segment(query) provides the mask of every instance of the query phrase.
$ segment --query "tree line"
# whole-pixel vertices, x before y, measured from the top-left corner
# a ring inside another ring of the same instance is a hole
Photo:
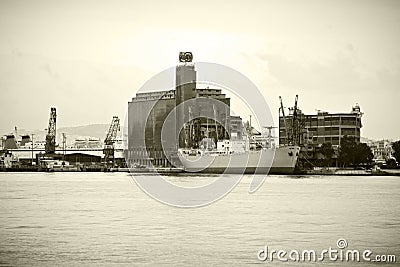
[[[341,140],[340,146],[339,147],[337,161],[339,166],[345,167],[352,166],[356,167],[362,165],[371,165],[374,156],[371,149],[367,144],[358,142],[356,140],[354,137],[344,136]],[[331,143],[325,143],[320,147],[319,151],[324,158],[321,162],[321,165],[328,166],[332,163],[332,159],[335,154],[334,150]],[[395,167],[397,166],[396,162],[400,164],[400,140],[392,143],[393,155],[396,160],[388,160],[388,166]]]

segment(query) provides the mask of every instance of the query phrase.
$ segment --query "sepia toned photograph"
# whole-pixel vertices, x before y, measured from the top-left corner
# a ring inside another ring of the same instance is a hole
[[[0,7],[0,266],[248,266],[396,266],[400,260],[400,126],[397,118],[400,95],[400,2],[396,0],[316,0],[150,1],[120,0],[114,1],[2,0]]]

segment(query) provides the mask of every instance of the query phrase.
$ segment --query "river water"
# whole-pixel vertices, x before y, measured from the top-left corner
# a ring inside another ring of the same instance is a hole
[[[269,176],[261,188],[254,194],[247,194],[251,176],[244,176],[239,185],[227,196],[214,204],[200,208],[186,209],[167,206],[151,198],[139,189],[129,174],[125,173],[0,173],[0,265],[25,266],[77,266],[141,265],[158,266],[162,265],[177,266],[243,265],[252,264],[271,265],[269,259],[264,262],[257,259],[258,251],[265,248],[277,250],[310,250],[321,251],[330,247],[337,249],[337,239],[344,238],[347,242],[347,249],[370,250],[376,255],[396,255],[397,264],[400,260],[400,177],[322,176]],[[180,175],[169,177],[173,182],[184,185],[208,180],[207,175],[198,177]],[[274,259],[273,263],[279,266],[320,266],[322,262],[284,262]],[[364,266],[367,262],[347,262],[324,259],[323,263],[329,266]],[[393,267],[396,263],[387,263]]]

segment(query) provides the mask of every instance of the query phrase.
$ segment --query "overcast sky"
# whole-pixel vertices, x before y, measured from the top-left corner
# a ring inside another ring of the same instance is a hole
[[[295,95],[299,94],[299,106],[307,114],[315,114],[317,109],[332,112],[348,112],[355,103],[359,103],[364,114],[362,137],[400,139],[399,108],[400,100],[400,1],[367,1],[218,1],[126,1],[3,1],[0,6],[0,134],[11,133],[15,126],[26,129],[43,129],[47,127],[50,106],[58,107],[58,127],[100,123],[110,123],[113,115],[124,117],[128,102],[144,82],[160,71],[177,64],[178,51],[193,51],[195,61],[214,62],[232,67],[250,78],[264,94],[277,120],[280,94],[283,98],[285,106],[293,105]]]

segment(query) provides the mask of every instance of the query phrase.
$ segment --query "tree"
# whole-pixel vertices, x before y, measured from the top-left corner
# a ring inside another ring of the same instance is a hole
[[[367,144],[363,143],[358,143],[356,146],[355,156],[354,159],[355,159],[353,163],[356,165],[358,165],[364,163],[369,164],[371,163],[374,156],[371,149]]]
[[[391,159],[386,160],[386,164],[387,168],[396,168],[397,166],[396,162],[393,158],[389,158]]]
[[[334,150],[331,143],[323,143],[319,150],[319,152],[323,155],[325,160],[324,164],[325,166],[329,166],[330,164],[330,162],[334,154]]]
[[[344,136],[341,140],[340,150],[339,155],[339,162],[344,166],[354,165],[356,166],[363,163],[370,164],[373,158],[373,154],[372,151],[368,145],[364,143],[360,143],[356,142],[355,138],[353,137]]]
[[[351,165],[354,161],[354,154],[355,148],[357,144],[354,139],[354,138],[346,136],[345,135],[342,139],[341,137],[341,143],[339,151],[339,161],[341,165],[345,166],[347,165]]]
[[[397,141],[393,143],[392,144],[392,148],[394,152],[393,155],[395,158],[398,164],[399,162],[400,164],[400,140]]]

